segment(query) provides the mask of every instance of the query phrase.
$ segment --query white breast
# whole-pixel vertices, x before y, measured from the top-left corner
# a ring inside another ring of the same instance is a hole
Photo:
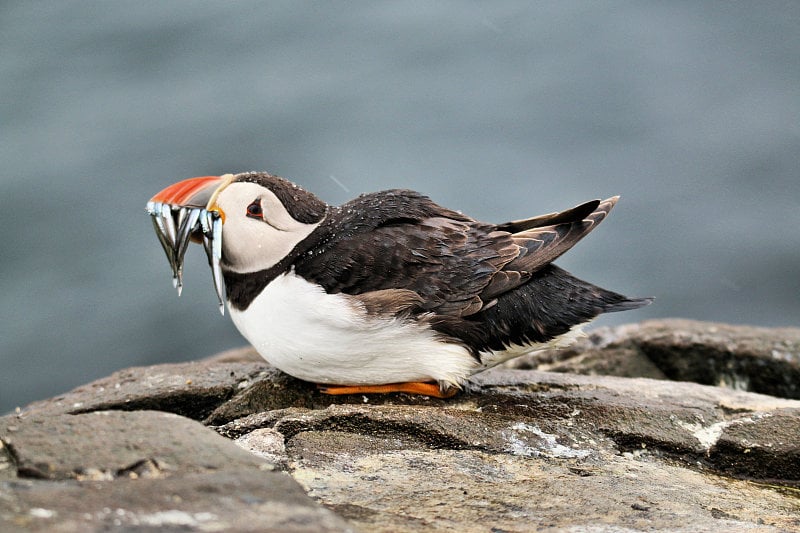
[[[231,317],[241,333],[270,364],[295,377],[317,383],[349,385],[360,385],[433,380],[449,384],[462,384],[468,376],[481,367],[463,346],[442,342],[428,326],[413,322],[367,316],[346,294],[326,294],[323,289],[290,272],[278,277],[270,283],[244,312],[230,307]]]

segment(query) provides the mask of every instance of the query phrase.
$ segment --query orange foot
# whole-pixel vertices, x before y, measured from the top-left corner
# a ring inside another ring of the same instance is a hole
[[[436,383],[416,382],[404,382],[379,385],[349,386],[317,384],[317,387],[322,393],[332,395],[355,394],[372,394],[376,393],[381,394],[396,392],[401,392],[415,394],[419,394],[439,398],[449,398],[455,395],[458,391],[456,387],[451,387],[443,392]]]

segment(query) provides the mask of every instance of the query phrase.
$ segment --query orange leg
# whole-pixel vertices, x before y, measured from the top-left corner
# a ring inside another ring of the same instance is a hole
[[[318,388],[322,393],[332,395],[355,394],[382,394],[396,392],[401,392],[413,394],[419,394],[432,397],[441,398],[448,398],[453,396],[459,391],[454,386],[442,392],[438,385],[434,383],[418,382],[404,382],[379,385],[360,385],[354,386],[328,385],[318,384]]]

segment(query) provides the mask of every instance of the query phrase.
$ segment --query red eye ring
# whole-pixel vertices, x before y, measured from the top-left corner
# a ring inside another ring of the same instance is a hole
[[[246,216],[252,218],[263,219],[263,212],[260,199],[257,199],[247,206],[246,212]]]

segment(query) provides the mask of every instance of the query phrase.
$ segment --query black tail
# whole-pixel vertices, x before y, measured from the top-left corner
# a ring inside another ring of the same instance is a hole
[[[626,298],[618,303],[612,304],[604,308],[603,312],[614,312],[632,310],[650,305],[654,301],[655,297],[647,297],[645,298],[640,298],[630,299]]]
[[[486,350],[502,350],[513,344],[521,345],[546,342],[567,332],[574,326],[585,323],[603,313],[636,309],[651,303],[653,298],[642,298],[632,299],[625,296],[602,288],[577,278],[560,268],[551,264],[536,272],[529,282],[498,297],[497,303],[480,312],[455,322],[443,321],[433,324],[434,328],[445,334],[459,338],[476,354]]]

